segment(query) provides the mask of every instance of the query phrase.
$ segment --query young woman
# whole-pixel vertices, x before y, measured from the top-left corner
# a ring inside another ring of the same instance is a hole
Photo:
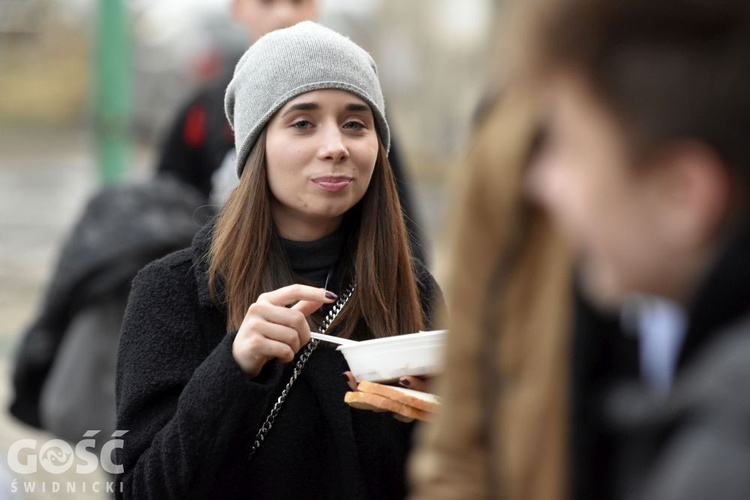
[[[430,327],[431,313],[441,299],[437,285],[421,263],[411,260],[393,176],[387,161],[389,132],[375,66],[367,53],[347,39],[310,21],[263,36],[240,60],[226,94],[226,111],[235,132],[240,182],[220,216],[197,235],[192,247],[147,266],[135,280],[124,324],[118,364],[118,428],[126,431],[118,489],[121,498],[399,498],[405,496],[404,467],[412,426],[384,414],[351,410],[342,402],[348,387],[342,355],[324,344],[310,351],[310,333],[337,302],[332,312],[340,311],[327,332],[357,340],[394,335]],[[282,393],[281,410],[260,438],[258,432]],[[299,375],[290,390],[293,372]]]

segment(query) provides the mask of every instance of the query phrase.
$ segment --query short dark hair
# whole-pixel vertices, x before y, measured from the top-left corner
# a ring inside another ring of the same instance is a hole
[[[533,40],[541,71],[564,68],[582,76],[596,94],[621,122],[635,154],[644,154],[673,139],[691,139],[710,146],[727,166],[733,178],[742,182],[747,191],[750,186],[750,0],[559,0],[540,21]]]

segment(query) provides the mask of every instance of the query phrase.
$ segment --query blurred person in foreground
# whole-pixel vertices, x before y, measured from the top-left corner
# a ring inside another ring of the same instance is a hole
[[[566,383],[568,379],[567,350],[572,302],[572,256],[543,211],[532,205],[523,193],[523,179],[528,166],[540,144],[540,114],[533,95],[519,86],[506,89],[500,98],[489,107],[477,129],[467,166],[461,204],[453,224],[452,271],[449,284],[450,329],[445,374],[437,380],[437,391],[444,400],[435,423],[424,427],[412,461],[413,497],[419,500],[493,498],[552,500],[565,498],[568,421]]]
[[[545,146],[528,174],[530,194],[549,210],[577,250],[582,285],[588,297],[602,304],[621,306],[632,320],[638,340],[639,367],[610,381],[602,388],[598,418],[607,429],[606,454],[573,457],[591,465],[579,485],[592,498],[665,500],[746,499],[750,493],[750,249],[750,59],[750,4],[745,0],[653,0],[567,0],[553,5],[541,21],[535,39],[536,66],[548,92],[549,111]]]
[[[454,276],[450,283],[452,332],[461,327],[462,337],[450,336],[446,373],[439,382],[444,404],[435,427],[426,427],[412,465],[416,498],[627,499],[745,499],[750,491],[750,407],[746,402],[750,387],[750,232],[748,207],[750,148],[745,136],[750,127],[750,6],[743,1],[688,2],[625,2],[570,0],[548,5],[530,46],[550,110],[535,115],[543,120],[544,139],[534,155],[527,154],[533,133],[533,107],[503,105],[492,112],[479,133],[457,237]],[[572,282],[602,308],[623,310],[623,328],[593,312],[566,284]],[[552,213],[575,250],[572,255],[546,222],[546,216],[523,200],[522,188]],[[575,255],[579,264],[576,280],[565,274]],[[516,120],[498,110],[517,107]]]
[[[212,205],[222,206],[231,191],[237,184],[234,168],[235,153],[233,132],[225,114],[223,104],[225,91],[232,78],[233,63],[213,81],[199,90],[184,103],[167,132],[161,148],[157,170],[159,174],[173,176],[193,186],[207,198]],[[305,20],[318,21],[320,7],[318,0],[230,0],[231,17],[245,29],[250,44],[267,33],[294,25]],[[394,142],[389,152],[389,160],[395,176],[399,195],[414,255],[424,262],[426,256],[408,176],[402,163],[399,151]]]
[[[595,308],[577,291],[573,254],[544,211],[535,205],[525,192],[526,174],[544,144],[540,99],[531,86],[514,83],[486,110],[475,134],[458,211],[453,222],[449,313],[451,329],[444,375],[436,380],[443,403],[435,424],[424,426],[412,462],[413,499],[499,498],[548,500],[596,497],[578,494],[580,478],[589,479],[590,450],[607,449],[604,434],[592,406],[597,407],[600,385],[637,367],[636,344],[631,337],[621,335],[616,315]],[[584,453],[587,460],[574,459]]]

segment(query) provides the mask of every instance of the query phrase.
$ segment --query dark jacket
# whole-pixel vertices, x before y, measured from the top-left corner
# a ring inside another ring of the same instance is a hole
[[[11,414],[25,423],[40,428],[43,424],[40,414],[40,397],[69,329],[79,314],[98,304],[111,304],[111,300],[121,297],[123,311],[130,283],[140,268],[153,260],[188,245],[204,220],[197,210],[203,202],[201,196],[188,186],[173,180],[161,179],[142,184],[131,184],[105,187],[92,197],[64,245],[39,313],[24,334],[16,357],[13,378],[15,394],[10,407]],[[95,403],[88,408],[81,407],[79,412],[91,415],[99,411]],[[114,354],[110,360],[101,362],[114,368]],[[114,395],[109,393],[109,404],[113,405]],[[86,358],[90,353],[80,351],[79,356]],[[115,328],[115,340],[119,330],[118,323]],[[100,332],[105,337],[111,332]]]
[[[144,268],[134,282],[122,332],[117,375],[118,428],[128,431],[120,458],[125,471],[117,479],[125,491],[117,497],[141,499],[232,498],[301,498],[394,499],[405,496],[404,463],[411,444],[412,425],[397,421],[391,415],[350,409],[344,402],[346,363],[338,351],[322,345],[314,352],[290,394],[272,430],[252,460],[248,457],[251,441],[290,376],[291,365],[270,361],[254,380],[242,372],[230,353],[236,332],[226,333],[226,314],[210,302],[204,256],[210,242],[210,225],[196,236],[192,248],[178,252]],[[424,312],[429,319],[435,306],[442,300],[438,286],[424,267],[418,264],[415,270]]]
[[[574,499],[673,500],[738,500],[750,498],[750,258],[750,230],[745,230],[727,247],[702,284],[688,312],[689,326],[680,353],[672,390],[665,397],[649,392],[638,380],[637,351],[633,340],[622,336],[597,335],[589,321],[587,328],[577,328],[574,386],[574,494]]]
[[[228,71],[206,86],[200,89],[182,106],[166,134],[163,141],[157,167],[157,173],[171,175],[191,185],[208,198],[212,187],[211,183],[213,173],[220,167],[228,152],[234,148],[234,134],[224,112],[224,95],[233,73]]]

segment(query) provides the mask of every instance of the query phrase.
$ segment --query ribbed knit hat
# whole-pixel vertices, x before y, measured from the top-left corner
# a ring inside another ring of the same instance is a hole
[[[235,135],[237,176],[241,176],[247,158],[263,128],[274,114],[289,101],[297,96],[310,91],[322,89],[337,89],[349,91],[367,102],[372,109],[377,131],[386,149],[390,147],[390,134],[385,115],[385,105],[377,74],[377,68],[372,58],[366,51],[344,36],[311,21],[304,21],[294,26],[272,32],[262,37],[251,46],[239,61],[225,95],[225,110]]]

